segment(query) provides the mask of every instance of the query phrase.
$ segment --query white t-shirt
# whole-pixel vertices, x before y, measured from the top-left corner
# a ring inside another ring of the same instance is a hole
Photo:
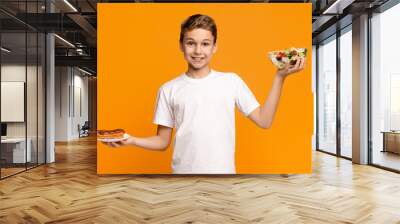
[[[205,78],[195,79],[183,74],[176,78],[162,85],[158,92],[156,107],[153,123],[173,128],[176,128],[172,165],[173,173],[180,174],[236,174],[235,165],[235,104],[246,117],[260,105],[248,87],[240,77],[234,73],[225,73],[212,70]]]

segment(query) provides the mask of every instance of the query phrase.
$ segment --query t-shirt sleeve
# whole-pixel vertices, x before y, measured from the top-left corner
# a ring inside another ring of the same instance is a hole
[[[246,116],[247,116],[258,107],[260,106],[259,102],[257,100],[254,95],[246,84],[239,76],[235,75],[236,77],[236,104],[239,110]]]
[[[158,92],[157,97],[155,111],[153,122],[155,124],[166,126],[172,128],[174,127],[174,120],[172,106],[163,88],[164,87],[161,87]]]

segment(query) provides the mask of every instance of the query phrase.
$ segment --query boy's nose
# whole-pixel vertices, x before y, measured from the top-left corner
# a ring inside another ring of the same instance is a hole
[[[195,53],[201,53],[201,47],[197,45],[195,48]]]

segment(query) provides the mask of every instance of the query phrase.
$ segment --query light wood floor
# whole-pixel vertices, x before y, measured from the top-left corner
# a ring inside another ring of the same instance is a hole
[[[0,168],[1,170],[1,176],[2,178],[5,177],[9,176],[16,173],[26,170],[25,168]]]
[[[177,177],[170,175],[144,176],[131,175],[109,176],[97,176],[96,171],[96,151],[94,139],[85,138],[84,140],[69,144],[57,145],[56,163],[40,167],[0,181],[0,223],[174,223],[353,223],[400,223],[400,175],[372,167],[355,165],[348,161],[318,152],[313,155],[314,172],[310,175],[249,175],[227,176],[193,176]]]
[[[23,164],[21,168],[21,164],[20,167],[12,168],[0,168],[1,170],[1,178],[4,178],[17,173],[25,171],[26,169],[24,165]],[[37,166],[35,165],[37,164],[28,164],[28,165],[27,169],[31,169]]]

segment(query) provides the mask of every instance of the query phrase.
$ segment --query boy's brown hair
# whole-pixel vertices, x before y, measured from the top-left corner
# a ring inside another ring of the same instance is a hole
[[[194,29],[202,28],[211,32],[214,38],[214,44],[216,43],[217,37],[217,28],[214,20],[210,17],[206,15],[198,14],[194,14],[186,19],[182,24],[181,27],[180,39],[180,43],[182,43],[184,36],[185,33]]]

